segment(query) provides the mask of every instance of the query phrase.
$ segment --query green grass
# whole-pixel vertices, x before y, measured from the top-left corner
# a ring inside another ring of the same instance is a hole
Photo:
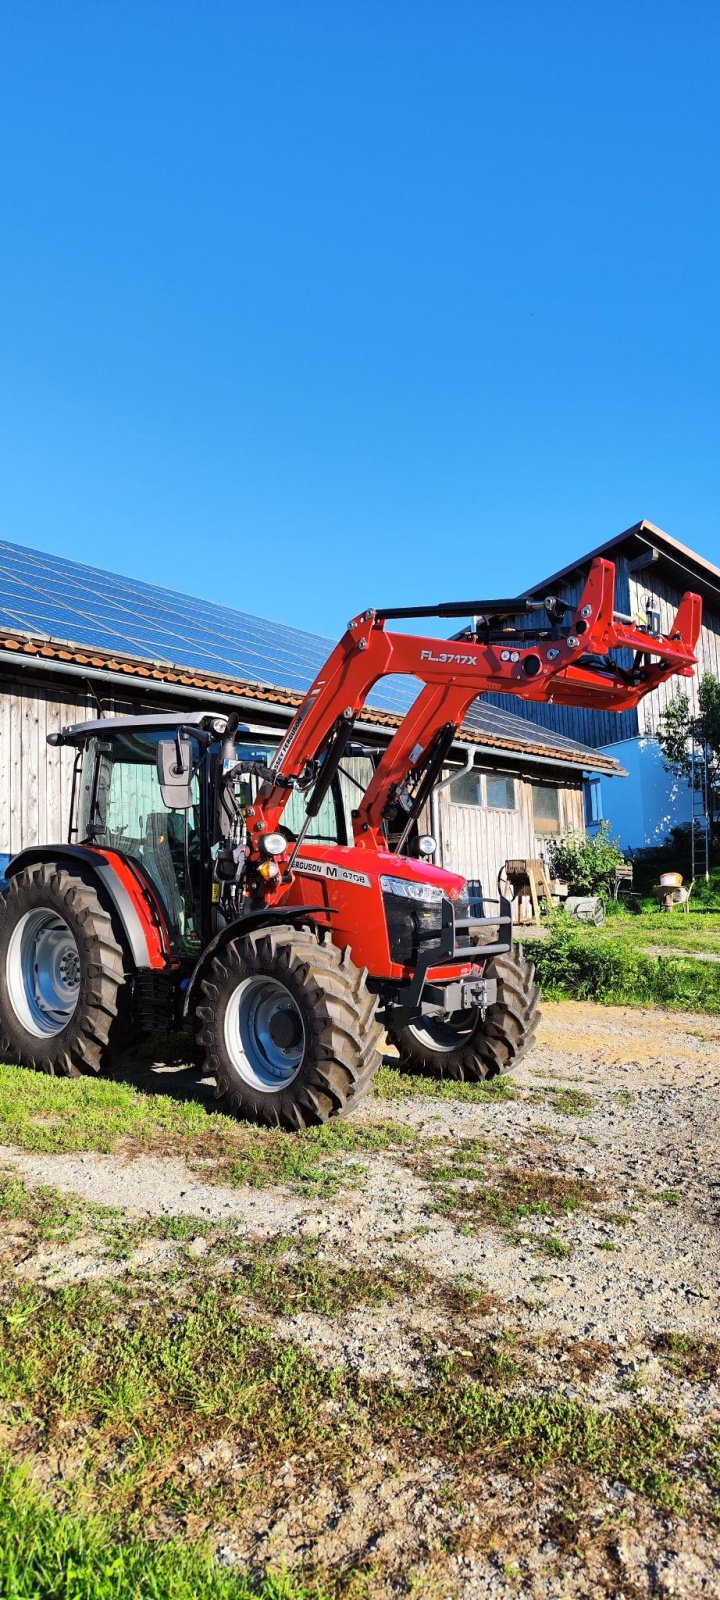
[[[265,1576],[235,1574],[223,1569],[201,1545],[176,1539],[156,1543],[138,1534],[122,1534],[111,1519],[59,1511],[33,1486],[26,1473],[7,1463],[0,1466],[0,1592],[5,1600],[323,1600],[324,1591],[282,1574]]]
[[[68,1242],[97,1223],[113,1221],[120,1215],[115,1210],[77,1201],[46,1187],[30,1189],[20,1179],[9,1173],[0,1172],[0,1216],[4,1224],[11,1224],[8,1231],[12,1234],[12,1223],[21,1223],[23,1234],[35,1246],[41,1242],[52,1241],[57,1243]]]
[[[474,1104],[490,1104],[517,1099],[517,1092],[511,1080],[506,1077],[497,1077],[486,1082],[468,1083],[450,1079],[439,1079],[428,1076],[410,1074],[388,1065],[383,1065],[377,1071],[373,1080],[373,1095],[390,1099],[425,1098],[469,1101]]]
[[[596,1103],[592,1096],[574,1087],[557,1087],[553,1086],[548,1089],[533,1093],[533,1101],[546,1107],[559,1115],[578,1116],[588,1116]]]
[[[213,1441],[229,1441],[238,1461],[252,1454],[253,1473],[273,1472],[280,1460],[309,1456],[313,1471],[352,1473],[352,1463],[382,1449],[400,1465],[428,1452],[449,1462],[474,1464],[481,1459],[524,1480],[550,1467],[579,1467],[618,1479],[670,1510],[681,1506],[688,1474],[687,1445],[671,1415],[640,1405],[631,1412],[602,1410],[552,1392],[528,1393],[511,1346],[485,1338],[461,1356],[432,1362],[425,1385],[412,1388],[319,1368],[307,1352],[244,1320],[240,1296],[211,1283],[189,1283],[163,1303],[106,1286],[80,1286],[50,1294],[22,1287],[2,1309],[0,1319],[0,1399],[7,1438],[16,1426],[19,1446],[43,1453],[54,1441],[72,1437],[79,1466],[75,1491],[89,1509],[123,1518],[131,1532],[154,1518],[210,1510],[214,1525],[251,1491],[246,1468],[234,1484],[213,1466]],[[184,1460],[204,1460],[201,1483],[183,1469]]]
[[[678,1332],[673,1331],[657,1334],[653,1341],[653,1351],[676,1375],[693,1382],[717,1382],[720,1377],[720,1340],[707,1339]]]
[[[251,1257],[233,1267],[236,1280],[252,1300],[268,1311],[280,1315],[293,1315],[303,1311],[334,1316],[362,1305],[376,1307],[402,1295],[415,1294],[424,1286],[425,1274],[422,1268],[411,1262],[400,1259],[381,1265],[341,1265],[318,1257],[318,1240],[304,1240],[300,1249],[291,1241],[280,1239],[272,1248],[254,1249]]]
[[[153,1240],[171,1242],[179,1246],[178,1265],[184,1275],[206,1276],[210,1262],[216,1284],[224,1292],[246,1297],[272,1315],[293,1315],[302,1311],[334,1316],[363,1305],[376,1307],[403,1295],[418,1293],[426,1284],[426,1274],[418,1264],[398,1256],[389,1261],[354,1263],[344,1259],[339,1262],[326,1258],[321,1237],[311,1236],[296,1240],[285,1237],[251,1245],[234,1220],[224,1224],[186,1216],[130,1220],[113,1210],[78,1201],[48,1188],[28,1189],[20,1179],[0,1177],[0,1216],[4,1224],[5,1250],[0,1239],[0,1265],[14,1242],[13,1222],[22,1226],[19,1242],[23,1254],[49,1244],[59,1250],[82,1234],[91,1233],[101,1259],[128,1263],[141,1245]],[[206,1248],[199,1259],[181,1248],[202,1237]],[[157,1270],[150,1261],[144,1276],[157,1276]],[[135,1277],[144,1275],[142,1267],[134,1267]]]
[[[570,1247],[556,1235],[549,1235],[533,1240],[535,1248],[549,1257],[559,1259],[566,1259],[571,1253]]]
[[[346,1158],[409,1144],[414,1139],[413,1131],[389,1122],[367,1125],[341,1119],[290,1137],[279,1130],[256,1128],[191,1101],[180,1101],[164,1095],[144,1093],[133,1086],[112,1080],[81,1078],[69,1080],[37,1074],[12,1065],[0,1064],[0,1141],[31,1151],[54,1153],[142,1151],[216,1163],[216,1175],[224,1182],[255,1185],[281,1184],[300,1192],[326,1196],[359,1179],[363,1170]]]
[[[656,911],[637,915],[610,915],[602,926],[594,931],[600,940],[612,940],[628,941],[635,945],[662,945],[683,951],[720,954],[720,912],[697,915],[681,912],[665,913]]]
[[[604,929],[584,928],[567,920],[557,919],[548,939],[534,942],[533,953],[537,975],[547,998],[589,1000],[612,1004],[653,1004],[668,1008],[680,1008],[720,1013],[720,964],[702,963],[680,956],[646,956],[641,951],[642,937],[636,932],[618,937],[613,931],[619,919],[613,919]]]
[[[606,1194],[594,1181],[535,1168],[507,1167],[487,1177],[482,1168],[467,1164],[459,1168],[454,1155],[452,1165],[437,1163],[431,1156],[419,1157],[419,1170],[435,1190],[435,1209],[459,1223],[475,1227],[493,1225],[515,1235],[518,1223],[531,1218],[560,1218],[603,1201]],[[457,1182],[459,1177],[469,1177],[474,1181],[470,1188],[459,1188]],[[546,1241],[532,1240],[540,1249]],[[551,1253],[563,1253],[552,1247]]]

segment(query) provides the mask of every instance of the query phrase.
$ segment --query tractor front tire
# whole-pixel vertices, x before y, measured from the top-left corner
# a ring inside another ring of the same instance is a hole
[[[198,1007],[199,1039],[209,1072],[215,1076],[218,1098],[235,1116],[295,1132],[346,1113],[368,1089],[376,1066],[381,1063],[378,1048],[383,1033],[375,1017],[378,999],[367,990],[366,974],[353,964],[348,950],[341,951],[328,940],[321,941],[312,930],[282,925],[231,940],[214,959],[202,984],[202,1004]]]
[[[484,1020],[479,1010],[457,1013],[446,1021],[429,1015],[416,1023],[388,1032],[389,1041],[398,1048],[400,1068],[406,1071],[468,1081],[481,1081],[509,1072],[518,1066],[533,1044],[539,1018],[540,989],[534,981],[534,966],[527,962],[516,945],[511,954],[497,956],[488,962],[485,976],[497,980],[497,1000],[486,1010]]]
[[[18,1064],[54,1075],[75,1075],[100,1072],[124,1038],[128,996],[125,955],[112,921],[89,877],[66,865],[48,862],[30,867],[12,877],[6,894],[0,898],[0,1052]]]

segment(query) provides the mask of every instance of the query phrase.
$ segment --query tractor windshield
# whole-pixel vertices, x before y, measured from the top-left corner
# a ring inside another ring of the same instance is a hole
[[[349,754],[344,757],[336,778],[323,800],[318,814],[311,819],[305,835],[307,839],[325,843],[346,844],[352,839],[352,826],[351,815],[372,777],[375,765],[368,755]],[[306,821],[307,791],[293,790],[289,794],[281,819],[281,826],[294,836],[298,836]],[[278,744],[268,741],[262,744],[241,741],[236,744],[237,760],[247,759],[249,764],[260,762],[271,763]],[[254,779],[242,786],[248,790],[248,799],[255,799],[260,780]]]

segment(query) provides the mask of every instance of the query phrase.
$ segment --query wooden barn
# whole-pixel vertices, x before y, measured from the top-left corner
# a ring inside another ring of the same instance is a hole
[[[559,571],[545,577],[525,592],[537,600],[552,593],[576,602],[592,557],[603,556],[617,564],[616,608],[630,616],[643,615],[649,606],[659,611],[662,630],[668,630],[684,590],[700,593],[703,603],[703,624],[698,653],[698,672],[694,680],[670,680],[644,698],[635,711],[618,714],[579,708],[527,705],[505,697],[492,697],[493,703],[523,718],[529,716],[548,731],[582,743],[609,757],[615,757],[629,776],[623,784],[609,784],[599,771],[588,787],[588,821],[592,827],[605,817],[625,848],[644,847],[663,842],[671,827],[689,821],[692,808],[690,787],[666,771],[656,738],[661,714],[681,686],[695,704],[698,678],[708,672],[720,679],[720,569],[645,520],[589,551]]]
[[[272,750],[329,651],[326,639],[174,592],[7,543],[0,543],[0,859],[36,841],[59,842],[67,837],[73,770],[73,751],[47,745],[47,735],[68,724],[107,715],[156,710],[237,709],[258,747]],[[506,859],[539,855],[553,835],[583,829],[587,783],[623,772],[613,755],[587,748],[564,733],[541,727],[510,710],[477,701],[453,751],[454,763],[434,798],[427,823],[438,839],[438,861],[489,887]],[[363,740],[378,748],[390,737],[413,694],[404,681],[388,680],[374,694],[362,725]],[[355,780],[367,780],[370,758],[355,756]],[[345,812],[354,804],[352,782],[344,782]]]

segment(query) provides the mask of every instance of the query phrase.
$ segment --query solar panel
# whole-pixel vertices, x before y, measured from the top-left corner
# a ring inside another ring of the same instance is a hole
[[[304,692],[327,658],[332,643],[319,636],[208,601],[0,540],[0,623],[7,628],[88,648],[95,647],[202,673],[234,677],[267,686]],[[578,752],[583,747],[480,701],[472,708],[467,725],[524,743],[540,743]],[[367,703],[379,709],[403,713],[414,700],[418,687],[406,679],[387,677],[373,692]]]

